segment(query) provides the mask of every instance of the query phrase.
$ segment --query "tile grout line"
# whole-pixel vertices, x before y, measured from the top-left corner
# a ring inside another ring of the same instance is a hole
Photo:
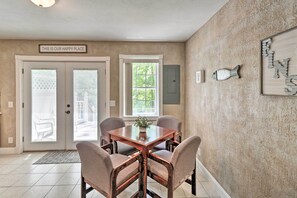
[[[55,186],[51,186],[53,187],[47,192],[45,196],[42,197],[45,198],[53,188]]]

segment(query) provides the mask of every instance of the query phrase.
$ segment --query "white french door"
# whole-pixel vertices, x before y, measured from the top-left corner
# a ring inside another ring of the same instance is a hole
[[[101,65],[97,63],[76,62],[66,63],[66,84],[66,93],[66,127],[68,132],[66,134],[66,149],[76,149],[76,143],[80,141],[90,141],[99,142],[99,123],[106,118],[106,93],[105,86],[106,80],[105,67],[105,63],[101,63]]]
[[[106,80],[105,71],[105,63],[101,62],[24,62],[24,110],[24,150],[54,150],[75,149],[76,142],[83,141],[88,141],[99,142],[99,124],[106,116],[106,91],[105,84]]]

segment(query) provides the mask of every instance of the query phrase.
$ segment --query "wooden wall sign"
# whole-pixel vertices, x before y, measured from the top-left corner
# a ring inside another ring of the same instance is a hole
[[[61,44],[40,44],[39,47],[39,52],[42,53],[87,53],[87,45],[81,44]]]
[[[261,94],[266,95],[292,96],[297,96],[297,27],[286,31],[275,35],[265,39],[261,41],[262,46],[261,51]]]

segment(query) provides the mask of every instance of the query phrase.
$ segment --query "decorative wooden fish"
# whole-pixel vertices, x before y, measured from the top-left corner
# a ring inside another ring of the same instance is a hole
[[[230,70],[230,69],[223,68],[225,69],[219,69],[214,72],[212,76],[212,78],[218,81],[226,80],[232,77],[237,76],[239,79],[240,77],[240,76],[238,72],[240,68],[240,65],[237,65],[234,69]]]

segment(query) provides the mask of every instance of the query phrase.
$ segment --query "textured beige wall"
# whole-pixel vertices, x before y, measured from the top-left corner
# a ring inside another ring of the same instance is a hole
[[[181,65],[181,82],[184,82],[184,59],[185,43],[157,43],[135,42],[98,42],[56,41],[37,41],[15,40],[0,40],[0,89],[2,97],[2,110],[3,114],[0,118],[1,122],[1,147],[15,146],[14,144],[8,145],[7,140],[9,136],[15,137],[15,108],[10,109],[6,107],[8,101],[15,101],[15,55],[53,55],[51,54],[42,54],[38,53],[38,44],[61,43],[73,43],[78,44],[80,43],[88,45],[88,53],[83,55],[71,54],[66,54],[66,55],[89,56],[111,56],[111,100],[116,100],[116,107],[111,109],[111,116],[118,116],[119,112],[119,81],[118,77],[119,73],[119,60],[118,58],[119,54],[164,54],[164,64],[177,64]],[[184,116],[184,94],[183,83],[181,89],[181,105],[164,105],[164,114],[169,114],[177,116],[179,119],[183,120]]]
[[[199,158],[205,166],[232,197],[237,198],[287,198],[297,197],[297,97],[276,97],[260,95],[260,78],[259,74],[260,62],[260,40],[297,25],[297,0],[230,0],[215,16],[189,39],[186,45],[186,110],[185,115],[187,136],[192,135],[199,135],[202,139],[201,150],[202,154]],[[215,81],[211,78],[212,72],[219,68],[232,68],[238,64],[242,64],[241,74],[243,78],[237,79],[233,78],[225,81]],[[206,69],[206,84],[195,84],[194,72],[202,69]]]

